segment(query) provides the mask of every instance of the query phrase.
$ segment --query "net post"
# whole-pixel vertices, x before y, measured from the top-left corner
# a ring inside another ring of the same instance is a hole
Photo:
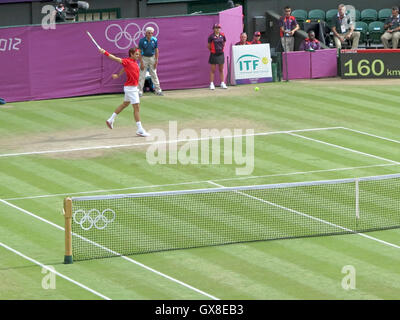
[[[64,208],[65,230],[65,249],[64,264],[71,264],[73,263],[72,250],[72,199],[70,198],[65,198],[64,201]]]
[[[359,205],[359,179],[355,179],[355,198],[356,204],[355,202],[356,214],[356,218],[358,219],[360,218]]]

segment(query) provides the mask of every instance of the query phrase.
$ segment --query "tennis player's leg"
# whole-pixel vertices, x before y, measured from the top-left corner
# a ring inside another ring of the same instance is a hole
[[[139,136],[146,137],[150,135],[143,129],[140,119],[140,105],[139,90],[137,87],[133,86],[126,86],[125,88],[124,86],[125,94],[125,100],[129,100],[133,107],[134,114],[134,118],[137,126],[137,130],[136,134]]]
[[[109,119],[107,120],[106,121],[107,126],[111,129],[113,129],[113,125],[116,117],[120,112],[128,106],[129,106],[130,102],[131,101],[125,101],[120,105],[119,105]]]
[[[138,103],[134,103],[136,104],[132,104],[133,108],[134,116],[135,122],[136,120],[137,128],[138,128],[136,133],[137,135],[142,137],[146,137],[150,135],[146,131],[142,126],[140,119],[140,104]]]
[[[131,105],[133,106],[134,118],[135,120],[138,125],[138,129],[141,128],[142,128],[140,120],[140,104],[138,103],[134,104]]]

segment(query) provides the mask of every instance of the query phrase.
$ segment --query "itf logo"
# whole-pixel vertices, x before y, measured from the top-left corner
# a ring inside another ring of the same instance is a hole
[[[238,64],[240,73],[241,72],[252,72],[257,71],[261,69],[268,64],[268,59],[267,57],[263,57],[261,58],[255,55],[250,54],[246,54],[239,57],[236,63]]]

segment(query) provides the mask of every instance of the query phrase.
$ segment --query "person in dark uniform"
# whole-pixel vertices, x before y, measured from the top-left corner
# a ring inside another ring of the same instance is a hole
[[[224,47],[226,42],[226,38],[224,34],[220,32],[221,26],[220,24],[213,24],[213,32],[208,38],[208,48],[210,52],[209,63],[211,65],[210,78],[210,90],[215,90],[214,79],[215,70],[217,65],[218,65],[221,82],[221,89],[228,89],[224,81],[224,63],[225,59],[224,54]]]

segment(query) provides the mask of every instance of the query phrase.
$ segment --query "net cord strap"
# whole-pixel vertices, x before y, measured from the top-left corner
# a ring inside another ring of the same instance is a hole
[[[234,191],[244,191],[268,189],[288,188],[308,186],[313,186],[333,184],[355,183],[358,187],[359,182],[368,181],[374,181],[397,178],[400,178],[400,172],[399,174],[395,174],[376,176],[343,179],[327,180],[303,182],[286,183],[276,184],[256,185],[250,186],[230,187],[212,188],[188,190],[158,192],[136,193],[126,194],[104,195],[93,196],[71,197],[72,201],[104,200],[120,199],[125,198],[147,197],[162,196],[205,193],[223,192]]]
[[[356,218],[358,219],[360,218],[359,201],[359,179],[355,179],[355,197],[356,205],[355,203],[356,214]]]

